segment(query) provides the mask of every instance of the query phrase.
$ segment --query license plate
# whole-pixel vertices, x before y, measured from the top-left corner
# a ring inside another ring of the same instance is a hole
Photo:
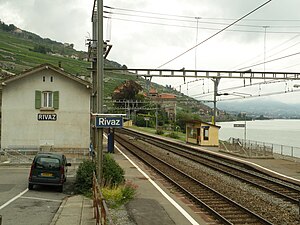
[[[52,177],[54,175],[51,173],[41,173],[41,176],[48,177]]]

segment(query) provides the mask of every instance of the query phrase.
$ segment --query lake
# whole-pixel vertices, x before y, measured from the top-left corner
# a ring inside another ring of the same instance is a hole
[[[297,147],[295,149],[296,153],[293,154],[296,156],[300,156],[300,120],[281,120],[278,119],[274,120],[264,120],[246,121],[246,140],[256,141],[275,144],[279,145],[283,145]],[[242,127],[234,127],[234,124],[244,124],[244,121],[237,121],[233,122],[221,122],[216,124],[222,127],[221,128],[219,134],[219,140],[227,140],[231,137],[237,138],[244,139],[244,133],[245,129]],[[291,155],[288,152],[287,155]]]

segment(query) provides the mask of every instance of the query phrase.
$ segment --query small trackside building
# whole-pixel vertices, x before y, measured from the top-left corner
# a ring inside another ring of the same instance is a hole
[[[66,72],[61,68],[48,64],[41,65],[4,80],[2,80],[1,89],[2,108],[1,111],[1,149],[28,149],[32,148],[45,149],[52,149],[60,151],[73,149],[80,150],[87,150],[89,146],[90,142],[90,83]]]
[[[196,144],[202,146],[215,146],[215,147],[219,146],[219,132],[220,126],[215,125],[198,120],[191,120],[186,123],[186,142],[189,143]]]

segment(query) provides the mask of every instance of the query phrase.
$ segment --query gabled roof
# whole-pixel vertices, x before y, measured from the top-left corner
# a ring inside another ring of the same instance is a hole
[[[156,89],[152,88],[151,88],[149,92],[151,94],[157,94],[158,93]]]
[[[167,93],[161,93],[163,94],[159,94],[158,97],[164,99],[176,99],[176,95],[175,94]]]
[[[47,63],[46,64],[42,64],[38,66],[24,71],[14,76],[9,77],[6,79],[2,80],[2,86],[9,83],[23,78],[44,70],[51,70],[59,74],[77,82],[89,88],[91,87],[91,83],[80,78],[70,74],[62,70],[62,68],[57,67]]]
[[[206,122],[204,122],[200,120],[189,120],[185,123],[194,124],[207,124],[207,125],[219,128],[221,128],[221,126],[216,125]]]

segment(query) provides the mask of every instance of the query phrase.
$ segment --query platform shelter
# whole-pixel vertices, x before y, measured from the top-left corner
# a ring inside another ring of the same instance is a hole
[[[215,125],[205,122],[198,120],[191,120],[186,123],[186,142],[189,143],[196,144],[202,146],[219,146],[219,132],[220,126]]]

